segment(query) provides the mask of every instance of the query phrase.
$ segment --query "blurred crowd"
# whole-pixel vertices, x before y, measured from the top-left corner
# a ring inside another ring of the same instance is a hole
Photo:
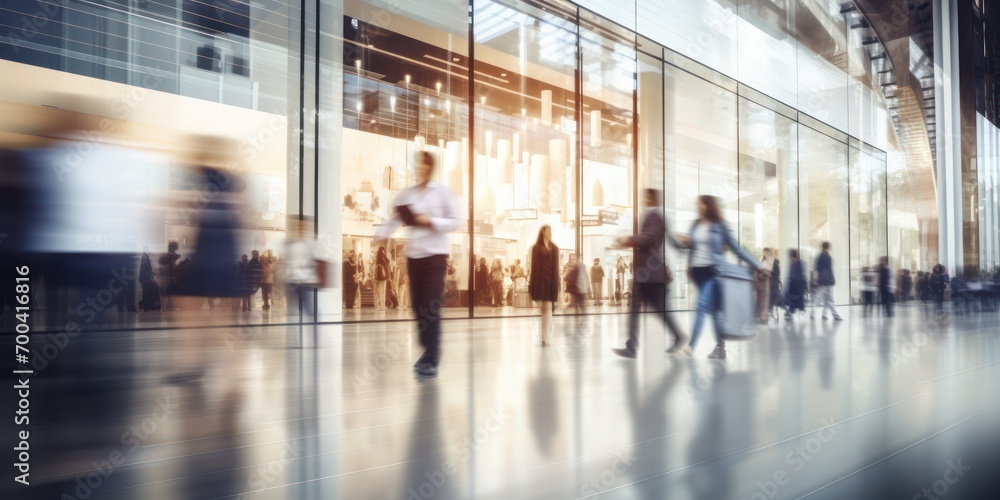
[[[279,259],[274,249],[240,251],[246,240],[249,189],[242,177],[236,141],[208,135],[189,136],[181,147],[166,151],[131,146],[126,122],[100,116],[107,103],[62,94],[48,100],[60,106],[45,108],[0,150],[0,244],[5,276],[15,266],[29,265],[34,311],[44,310],[50,321],[88,323],[108,310],[211,309],[251,310],[259,293],[264,311],[285,303],[286,293],[274,284],[320,286],[314,243],[294,260]],[[310,232],[289,223],[285,247],[310,239]],[[183,244],[167,238],[168,224],[184,234]],[[13,307],[13,293],[4,292],[4,306]],[[175,297],[198,297],[200,301],[176,301]]]

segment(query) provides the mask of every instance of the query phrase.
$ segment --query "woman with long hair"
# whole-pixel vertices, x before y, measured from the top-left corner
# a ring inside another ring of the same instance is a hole
[[[702,194],[698,199],[698,210],[699,216],[686,239],[690,252],[688,273],[698,288],[698,296],[695,318],[689,345],[683,349],[684,353],[690,356],[698,340],[705,320],[705,316],[711,314],[714,322],[717,303],[717,294],[719,285],[716,278],[717,267],[726,263],[723,255],[727,246],[738,258],[769,277],[770,271],[739,245],[722,216],[716,197]],[[714,359],[726,359],[725,343],[718,331],[719,325],[715,322],[716,348],[708,357]]]
[[[548,345],[548,339],[553,311],[553,303],[558,300],[559,288],[559,250],[552,241],[552,231],[550,225],[543,225],[539,231],[536,243],[532,249],[531,269],[529,287],[529,293],[532,299],[540,304],[542,316],[541,327],[542,346]]]

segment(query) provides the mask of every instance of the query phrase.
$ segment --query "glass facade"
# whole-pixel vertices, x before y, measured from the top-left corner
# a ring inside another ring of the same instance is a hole
[[[624,311],[632,277],[631,252],[614,248],[613,238],[635,231],[644,187],[663,189],[663,207],[672,231],[686,232],[696,217],[696,195],[716,195],[741,245],[759,256],[764,247],[774,248],[785,265],[789,248],[796,248],[810,264],[823,240],[833,242],[838,304],[858,300],[861,269],[887,254],[901,266],[920,263],[919,224],[904,165],[890,159],[899,157],[874,72],[835,2],[776,2],[768,0],[627,3],[598,1],[420,0],[227,1],[206,14],[194,2],[75,2],[34,15],[35,2],[13,2],[0,9],[0,22],[14,33],[2,47],[3,64],[26,74],[69,73],[107,97],[136,88],[150,89],[149,100],[128,108],[128,118],[149,128],[133,137],[144,146],[168,143],[193,132],[222,134],[241,142],[241,168],[254,192],[257,215],[244,251],[282,248],[286,214],[310,215],[325,255],[353,263],[317,296],[321,321],[408,318],[404,233],[388,244],[388,265],[378,263],[372,243],[376,228],[389,215],[395,193],[413,184],[413,153],[426,150],[437,158],[436,180],[454,192],[464,223],[452,236],[444,306],[450,317],[535,314],[525,278],[531,248],[542,225],[550,226],[563,263],[578,255],[591,271],[594,311]],[[675,272],[670,307],[692,308],[692,291],[685,273],[687,255],[668,250],[667,261]],[[183,254],[188,225],[167,221],[162,243],[180,241]],[[74,25],[72,30],[18,31],[25,15],[37,25]]]
[[[714,18],[738,26],[741,42],[724,51],[711,69],[688,58],[690,47],[665,47],[569,1],[533,2],[471,1],[471,26],[457,19],[464,3],[412,2],[395,6],[378,2],[346,2],[344,21],[344,123],[340,149],[345,249],[363,257],[359,293],[349,295],[344,318],[369,318],[364,309],[384,307],[372,278],[371,238],[395,191],[407,185],[407,165],[415,150],[431,151],[442,164],[438,180],[450,186],[472,218],[469,225],[452,236],[455,270],[449,277],[445,302],[451,315],[533,314],[523,274],[539,227],[550,225],[564,264],[577,253],[590,269],[594,304],[605,310],[619,310],[632,278],[631,252],[614,249],[613,238],[635,230],[639,189],[649,186],[664,190],[664,208],[674,231],[686,231],[695,219],[696,194],[716,195],[741,244],[758,256],[764,247],[778,248],[783,259],[791,247],[812,262],[822,241],[832,241],[840,304],[858,300],[861,268],[888,254],[886,170],[884,103],[873,97],[869,68],[850,65],[847,25],[839,11],[801,8],[799,15],[780,16],[770,2],[704,3],[725,10]],[[827,37],[845,42],[833,52],[814,53],[808,48],[823,41],[802,33],[818,20],[826,21]],[[687,278],[680,272],[670,306],[684,309],[692,306]],[[366,20],[389,8],[392,21],[375,30]],[[402,238],[390,245],[396,268],[404,267]],[[669,250],[667,259],[673,269],[685,269],[686,256]],[[671,40],[668,33],[652,30],[645,34]],[[684,5],[685,16],[704,7]]]

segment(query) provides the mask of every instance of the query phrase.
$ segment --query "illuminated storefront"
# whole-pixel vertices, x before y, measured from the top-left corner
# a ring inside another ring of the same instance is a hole
[[[717,195],[741,245],[758,255],[763,247],[777,248],[784,263],[787,249],[797,248],[810,263],[823,240],[833,242],[838,304],[859,300],[860,270],[888,254],[897,267],[926,267],[912,195],[873,60],[837,2],[705,1],[634,2],[541,0],[422,0],[224,1],[211,14],[198,10],[195,2],[72,2],[37,19],[81,20],[76,33],[42,26],[4,46],[4,65],[18,71],[62,75],[50,91],[75,86],[111,99],[139,86],[149,95],[121,111],[136,127],[134,142],[160,148],[192,132],[217,133],[241,141],[241,167],[253,194],[254,226],[244,248],[280,251],[286,214],[313,215],[322,250],[335,262],[355,255],[356,286],[338,281],[318,294],[321,321],[408,318],[403,233],[387,247],[389,282],[398,307],[376,295],[374,230],[390,213],[394,194],[412,184],[412,154],[428,150],[438,159],[437,181],[450,186],[467,223],[454,233],[445,302],[448,317],[533,314],[522,273],[541,225],[550,225],[564,262],[578,252],[601,286],[601,312],[623,311],[633,274],[630,252],[614,248],[613,239],[636,230],[643,188],[663,189],[664,209],[672,231],[686,232],[695,218],[696,195]],[[687,257],[670,249],[666,259],[675,272],[670,307],[688,309],[693,300],[683,271]],[[167,222],[162,241],[183,240],[188,230],[181,221]],[[7,83],[13,101],[38,105],[37,99]],[[34,11],[31,2],[14,2],[17,12]]]

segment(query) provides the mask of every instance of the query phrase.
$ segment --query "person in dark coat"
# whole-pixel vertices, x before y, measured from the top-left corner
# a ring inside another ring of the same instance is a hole
[[[252,296],[260,289],[260,282],[262,275],[262,266],[260,262],[258,250],[253,250],[249,261],[244,269],[243,278],[243,297],[242,299],[243,311],[250,311],[252,308]]]
[[[805,311],[805,304],[806,282],[803,265],[799,257],[797,249],[789,249],[789,266],[787,276],[787,284],[784,299],[786,310],[786,319],[791,319],[796,311]]]
[[[655,189],[646,189],[644,203],[646,207],[638,234],[634,236],[617,238],[616,243],[623,247],[635,248],[635,262],[637,269],[634,277],[628,324],[629,338],[626,342],[625,348],[613,349],[614,354],[628,358],[635,358],[638,347],[639,314],[644,303],[661,313],[660,317],[664,325],[673,334],[674,344],[667,352],[677,352],[686,345],[686,339],[673,320],[666,303],[668,288],[667,277],[669,270],[665,261],[664,242],[668,240],[675,249],[683,248],[680,242],[668,232],[666,220],[660,210],[660,191]]]
[[[559,274],[559,250],[552,241],[552,233],[550,225],[544,225],[540,230],[535,244],[532,249],[532,255],[529,288],[529,293],[533,301],[538,302],[541,308],[542,316],[541,326],[542,346],[548,345],[548,339],[553,311],[553,303],[558,300],[560,279]]]
[[[195,176],[193,184],[201,195],[205,195],[205,201],[196,206],[197,230],[189,263],[178,284],[178,294],[183,310],[198,311],[206,298],[234,298],[240,295],[233,263],[237,255],[238,228],[243,225],[238,216],[244,211],[239,194],[245,189],[245,184],[220,166],[231,163],[231,151],[236,151],[236,143],[224,139],[207,137],[198,139],[195,145]],[[166,383],[185,384],[197,382],[204,375],[208,362],[206,356],[209,346],[205,343],[216,337],[203,331],[193,330],[178,335],[176,371],[165,379]],[[236,318],[217,318],[205,321],[210,324],[214,321],[231,322]]]
[[[160,309],[159,290],[156,282],[152,264],[152,260],[148,252],[145,250],[141,257],[139,269],[139,283],[142,288],[142,299],[138,306],[144,311]]]
[[[356,281],[356,277],[358,270],[358,265],[356,261],[356,255],[354,250],[350,250],[348,258],[343,263],[343,278],[344,294],[343,298],[344,302],[344,307],[350,309],[354,308],[358,285]]]
[[[774,307],[782,307],[782,299],[780,295],[781,287],[780,260],[775,257],[770,278],[769,312],[773,311]],[[775,253],[777,257],[778,252],[776,248]]]
[[[247,281],[247,266],[250,262],[250,258],[246,254],[240,255],[240,260],[236,261],[236,272],[235,276],[236,280],[236,289],[239,299],[239,306],[241,311],[246,311],[247,309],[245,299],[246,301]]]
[[[888,257],[884,256],[879,259],[878,274],[878,293],[883,306],[886,317],[893,317],[893,306],[895,295],[895,291],[892,285],[892,270],[889,266],[888,261]]]

